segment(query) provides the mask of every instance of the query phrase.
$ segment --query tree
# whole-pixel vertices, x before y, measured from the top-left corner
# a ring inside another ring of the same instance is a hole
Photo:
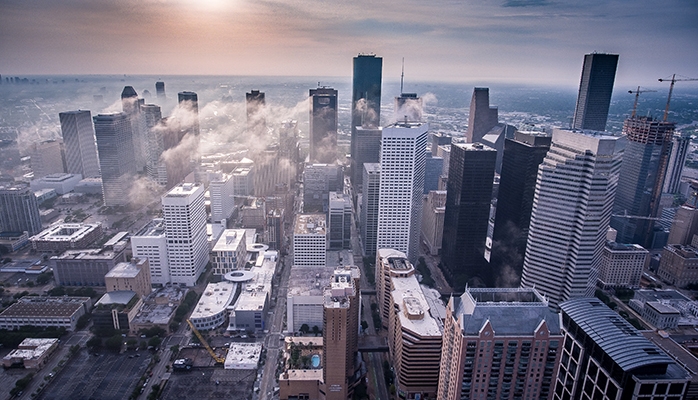
[[[170,347],[170,350],[173,354],[174,355],[178,354],[179,350],[179,345],[174,345]]]
[[[88,324],[89,323],[90,315],[88,314],[83,314],[78,320],[76,324],[76,330],[81,330],[85,328]]]
[[[51,280],[52,276],[52,274],[50,273],[42,273],[37,277],[36,282],[41,285],[45,285],[46,284]]]
[[[129,350],[137,348],[138,342],[137,340],[133,338],[129,338],[126,343],[127,347]]]
[[[367,321],[363,320],[361,322],[361,326],[364,331],[369,327],[369,323],[368,325]]]
[[[315,336],[319,336],[317,335],[321,332],[320,331],[317,325],[316,325],[312,327],[312,331]]]
[[[304,335],[308,334],[308,333],[310,330],[309,326],[306,324],[302,324],[300,328],[300,332],[304,334]]]
[[[107,349],[116,353],[120,352],[122,347],[123,341],[122,343],[123,337],[119,334],[115,334],[107,339],[105,342],[105,346]]]
[[[154,347],[152,348],[157,348],[160,344],[162,340],[157,336],[153,336],[155,337],[150,338],[148,342],[148,345]]]
[[[93,351],[97,350],[98,349],[102,346],[102,339],[97,336],[94,336],[86,342],[86,346]]]

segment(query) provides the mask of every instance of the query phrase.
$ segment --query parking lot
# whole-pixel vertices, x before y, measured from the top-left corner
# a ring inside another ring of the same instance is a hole
[[[226,370],[220,367],[214,368],[196,368],[190,371],[172,373],[166,385],[161,398],[171,400],[226,399],[237,399],[244,400],[252,398],[254,381],[256,376],[256,370]]]
[[[150,354],[146,352],[117,354],[102,352],[97,356],[88,353],[83,350],[69,362],[42,393],[39,398],[47,400],[58,400],[62,399],[81,400],[93,399],[104,400],[119,400],[128,398],[141,376],[145,371],[151,358]]]

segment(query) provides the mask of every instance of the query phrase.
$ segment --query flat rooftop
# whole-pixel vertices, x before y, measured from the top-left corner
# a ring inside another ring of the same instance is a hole
[[[17,349],[11,351],[8,355],[3,358],[8,359],[16,359],[20,358],[26,360],[38,359],[45,353],[51,349],[51,347],[58,344],[59,339],[53,338],[47,338],[43,339],[37,338],[27,338],[20,343]]]
[[[326,216],[323,214],[298,214],[294,226],[294,234],[301,235],[310,235],[314,234],[321,235],[326,235]]]
[[[299,296],[323,296],[325,287],[327,287],[336,268],[327,266],[319,267],[292,267],[290,274],[288,288],[288,295]]]
[[[160,218],[157,218],[152,220],[145,226],[136,234],[134,236],[156,237],[165,235],[165,228],[164,219]]]
[[[275,256],[277,252],[264,252],[262,264],[258,263],[248,271],[253,274],[253,278],[248,282],[244,283],[240,295],[234,305],[235,311],[255,311],[263,309],[271,293],[272,287],[272,281],[275,271],[277,260]]]
[[[142,270],[136,265],[130,262],[120,262],[111,269],[105,276],[105,278],[135,278]]]
[[[200,298],[191,315],[190,319],[200,319],[210,317],[216,315],[226,309],[232,301],[235,293],[236,284],[231,282],[223,281],[224,282],[213,283],[209,283],[206,287],[203,294]]]
[[[392,278],[393,289],[391,293],[394,305],[397,305],[401,309],[398,313],[402,328],[409,330],[423,337],[430,336],[442,336],[442,323],[431,315],[429,304],[419,284],[415,275],[406,277],[396,277]]]
[[[262,343],[231,343],[224,364],[224,369],[256,369],[259,362],[262,349]]]
[[[606,247],[613,251],[626,252],[635,252],[650,253],[645,248],[637,244],[626,244],[608,241],[606,243]]]
[[[316,380],[321,381],[323,378],[323,369],[289,369],[280,375],[279,379],[282,380],[305,381],[314,381]]]
[[[107,249],[79,249],[77,250],[68,250],[57,256],[52,256],[51,259],[66,260],[108,260],[113,259],[117,256],[117,252]]]
[[[656,301],[692,301],[687,297],[678,291],[671,289],[643,289],[635,291],[634,299],[640,297],[646,299],[652,299]]]
[[[201,184],[197,183],[183,183],[179,185],[174,187],[168,192],[163,197],[186,197],[190,196],[195,193],[201,188]]]
[[[89,304],[90,297],[65,297],[61,296],[55,297],[47,297],[25,296],[15,303],[6,308],[0,315],[0,317],[16,317],[39,316],[64,317],[69,317],[86,304]]]
[[[149,324],[164,325],[168,324],[177,307],[178,306],[166,304],[144,304],[139,311],[132,323],[135,324]]]
[[[661,314],[675,314],[680,315],[680,312],[675,308],[667,304],[662,303],[657,301],[650,301],[645,303],[646,308],[648,306],[652,308]]]
[[[466,151],[496,151],[496,150],[482,143],[454,143],[451,145],[462,149]]]
[[[31,238],[32,241],[57,242],[67,242],[80,240],[80,239],[102,227],[99,223],[86,224],[84,223],[62,223],[51,226]]]
[[[218,240],[213,247],[212,251],[216,252],[221,251],[235,251],[243,240],[245,239],[245,229],[225,229],[220,236]]]
[[[128,304],[137,294],[133,291],[114,291],[105,293],[97,302],[95,305],[114,305],[112,304],[124,305]]]

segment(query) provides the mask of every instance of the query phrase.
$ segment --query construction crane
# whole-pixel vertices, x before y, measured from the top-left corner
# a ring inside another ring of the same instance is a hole
[[[670,103],[671,98],[674,86],[675,83],[679,81],[698,81],[698,79],[696,78],[682,78],[678,79],[676,78],[676,74],[673,74],[671,79],[670,80],[661,78],[657,80],[660,82],[668,81],[667,80],[671,82],[667,102],[665,109],[663,120],[663,121],[667,121]]]
[[[639,95],[640,93],[653,92],[658,92],[655,90],[641,90],[640,86],[638,86],[636,91],[629,90],[628,93],[633,94],[634,92],[635,96],[635,99],[632,112],[631,119],[635,118],[636,114],[636,111],[638,103]]]
[[[215,361],[220,364],[224,364],[225,360],[225,357],[219,357],[213,350],[194,325],[189,319],[186,320],[192,331],[196,335],[199,340],[204,346],[208,352]]]

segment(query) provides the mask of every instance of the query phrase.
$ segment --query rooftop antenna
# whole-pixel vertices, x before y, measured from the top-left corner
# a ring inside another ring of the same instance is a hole
[[[404,56],[402,59],[402,64],[401,81],[401,86],[400,93],[402,96],[403,91],[404,79]]]

